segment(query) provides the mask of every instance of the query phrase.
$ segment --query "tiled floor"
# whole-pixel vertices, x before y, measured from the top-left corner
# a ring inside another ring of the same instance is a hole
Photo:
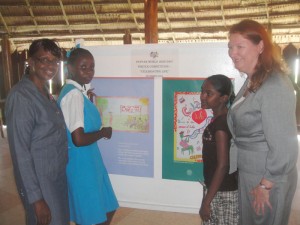
[[[0,137],[0,225],[25,225],[24,218],[24,211],[17,193],[13,176],[12,167],[8,146],[6,137],[5,139]],[[198,215],[196,214],[177,213],[157,211],[128,208],[121,207],[117,212],[113,220],[112,225],[165,225],[169,224],[176,225],[200,225],[201,221]],[[299,183],[294,201],[292,214],[288,225],[300,225],[300,185]],[[75,225],[72,222],[71,225]],[[298,164],[300,163],[298,159]]]

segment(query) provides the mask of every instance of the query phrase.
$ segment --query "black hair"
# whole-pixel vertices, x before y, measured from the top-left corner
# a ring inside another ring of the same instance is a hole
[[[69,58],[68,56],[67,63],[70,65],[74,65],[75,62],[79,57],[84,56],[91,56],[93,57],[91,53],[91,52],[86,49],[80,48],[76,48],[72,50],[71,51]]]
[[[228,95],[229,103],[231,105],[235,97],[235,94],[234,94],[232,81],[226,76],[221,74],[218,74],[210,76],[206,79],[206,81],[210,81],[214,88],[219,92],[221,96],[226,95]]]
[[[52,52],[50,53],[59,59],[63,58],[62,57],[61,49],[55,41],[49,39],[43,38],[45,39],[40,39],[34,40],[31,44],[29,48],[28,55],[29,57],[33,57],[36,53],[40,49],[42,48],[44,51],[50,52]]]

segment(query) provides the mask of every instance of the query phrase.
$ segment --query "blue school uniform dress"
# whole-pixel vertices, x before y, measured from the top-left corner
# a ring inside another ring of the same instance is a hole
[[[70,120],[68,119],[67,126],[68,144],[69,150],[69,161],[67,167],[68,188],[69,192],[70,217],[72,221],[82,225],[88,225],[105,222],[107,219],[106,214],[117,209],[119,206],[110,181],[107,171],[103,162],[102,157],[96,142],[90,145],[81,147],[77,147],[72,143],[71,133],[69,129],[70,125]],[[63,110],[64,99],[68,94],[72,95],[65,99],[65,101],[79,96],[83,97],[83,114],[84,132],[87,133],[99,130],[102,124],[100,115],[95,105],[82,93],[83,91],[79,89],[81,86],[73,81],[69,81],[62,90],[58,99],[58,103],[62,108],[65,117],[67,110]],[[69,111],[69,114],[77,114],[78,107],[75,111]],[[66,115],[67,118],[71,116]]]

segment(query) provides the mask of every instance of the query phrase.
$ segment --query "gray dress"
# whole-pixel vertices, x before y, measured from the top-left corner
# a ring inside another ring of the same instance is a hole
[[[13,87],[7,99],[5,108],[6,113],[8,137],[17,188],[24,206],[26,213],[26,225],[36,225],[36,221],[32,203],[43,198],[46,201],[51,211],[52,218],[51,225],[65,225],[69,224],[69,213],[66,174],[66,167],[68,155],[66,130],[63,116],[54,99],[49,99],[41,94],[30,79],[25,74],[21,81]]]
[[[289,217],[292,201],[297,184],[297,173],[296,164],[298,152],[298,147],[296,123],[295,112],[295,95],[289,78],[276,74],[272,74],[255,93],[250,93],[243,101],[240,101],[249,81],[247,80],[236,97],[235,102],[240,102],[232,107],[228,113],[228,125],[233,137],[230,152],[230,161],[231,173],[238,167],[239,173],[239,188],[240,224],[245,225],[287,225]],[[268,209],[264,216],[260,215],[257,216],[251,206],[252,198],[250,191],[259,184],[262,177],[275,183],[270,193],[270,200],[273,210]]]

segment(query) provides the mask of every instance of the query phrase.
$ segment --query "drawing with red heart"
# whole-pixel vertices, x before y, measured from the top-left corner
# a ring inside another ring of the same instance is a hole
[[[201,109],[197,111],[195,111],[192,113],[192,117],[193,121],[194,121],[198,124],[200,124],[207,118],[207,114],[206,110],[202,109]]]

